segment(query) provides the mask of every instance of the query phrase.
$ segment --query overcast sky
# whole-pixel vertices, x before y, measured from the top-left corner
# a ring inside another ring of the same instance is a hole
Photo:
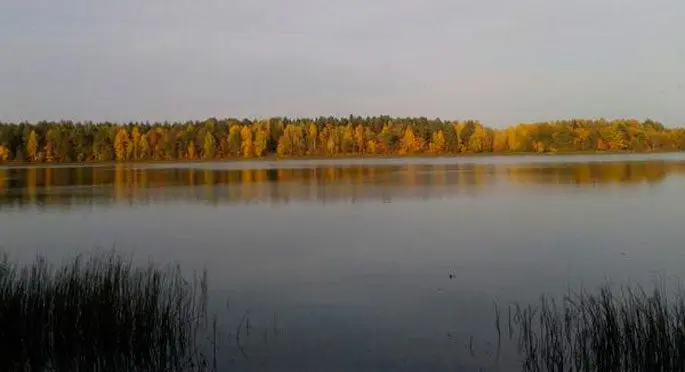
[[[685,1],[681,0],[209,0],[126,0],[110,1],[78,0],[0,0],[0,121],[55,119],[97,120],[184,120],[211,117],[243,117],[345,115],[349,114],[439,117],[445,119],[477,118],[492,126],[501,126],[517,122],[574,117],[649,117],[671,125],[685,125]]]

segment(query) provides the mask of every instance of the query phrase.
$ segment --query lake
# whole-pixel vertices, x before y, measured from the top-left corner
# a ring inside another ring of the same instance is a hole
[[[518,364],[513,340],[499,346],[495,323],[496,307],[506,319],[507,305],[535,303],[541,294],[561,295],[582,288],[591,290],[605,283],[677,286],[685,267],[685,201],[685,154],[646,155],[511,156],[499,157],[306,160],[269,162],[171,163],[88,166],[33,166],[0,168],[0,247],[14,261],[29,262],[39,253],[57,262],[83,252],[116,249],[141,262],[180,263],[185,271],[208,269],[212,310],[219,314],[220,338],[219,358],[222,368],[233,370],[479,370],[509,370]]]

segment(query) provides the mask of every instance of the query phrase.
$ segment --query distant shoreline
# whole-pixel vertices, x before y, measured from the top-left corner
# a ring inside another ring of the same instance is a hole
[[[649,120],[639,121],[635,119],[599,120],[578,119],[513,125],[506,128],[490,128],[477,121],[446,121],[422,118],[395,118],[385,116],[364,118],[358,117],[341,118],[245,120],[227,119],[168,124],[133,123],[122,125],[111,123],[89,124],[66,122],[51,122],[12,124],[0,122],[0,162],[10,164],[32,163],[83,164],[126,162],[202,161],[260,159],[268,161],[288,159],[379,158],[553,154],[647,153],[685,151],[685,128],[666,128],[660,123]]]
[[[226,163],[265,162],[280,162],[310,160],[368,160],[391,159],[409,159],[413,158],[428,159],[488,158],[503,157],[550,157],[591,155],[595,156],[628,155],[673,154],[685,153],[685,151],[651,151],[647,152],[627,151],[580,151],[576,152],[554,152],[540,153],[536,152],[478,153],[440,154],[410,154],[404,155],[392,154],[384,155],[378,154],[366,156],[354,155],[324,156],[295,156],[291,157],[272,155],[260,157],[248,158],[238,157],[234,158],[203,160],[185,160],[181,159],[167,160],[156,160],[98,161],[76,162],[42,162],[8,161],[0,164],[0,168],[6,167],[29,167],[34,166],[41,167],[102,166],[158,164],[174,164],[178,163],[191,164]]]

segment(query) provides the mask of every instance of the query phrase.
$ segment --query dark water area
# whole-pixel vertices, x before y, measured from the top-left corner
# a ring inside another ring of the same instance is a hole
[[[0,248],[15,262],[30,262],[38,253],[57,263],[80,253],[114,248],[141,262],[180,263],[185,271],[208,269],[210,306],[219,318],[219,365],[226,370],[483,370],[490,371],[519,369],[520,361],[514,342],[502,331],[499,348],[494,316],[498,310],[505,330],[508,304],[536,302],[543,293],[555,296],[580,288],[591,290],[609,283],[677,286],[685,268],[685,204],[681,195],[685,185],[685,155],[676,154],[647,155],[555,156],[391,159],[155,164],[0,168]]]

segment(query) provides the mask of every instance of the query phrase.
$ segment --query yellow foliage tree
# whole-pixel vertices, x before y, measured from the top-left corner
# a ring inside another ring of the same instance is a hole
[[[529,150],[526,145],[527,137],[527,131],[525,125],[518,125],[518,126],[506,129],[507,142],[507,146],[511,152],[516,152],[527,151]]]
[[[265,153],[267,149],[267,134],[265,130],[260,128],[255,134],[254,147],[254,154],[258,157],[262,157]]]
[[[241,146],[243,157],[248,158],[253,157],[255,152],[251,128],[246,125],[242,127],[240,132],[242,145]]]
[[[197,155],[197,150],[194,141],[189,141],[187,145],[186,155],[186,159],[189,160],[195,160]]]
[[[538,153],[542,153],[546,151],[545,146],[543,142],[539,141],[535,141],[533,144],[533,150]]]
[[[445,150],[446,141],[443,130],[438,130],[432,134],[431,142],[429,146],[429,151],[434,154],[442,154]]]
[[[492,150],[492,136],[490,132],[485,128],[481,125],[475,125],[471,136],[469,140],[468,146],[468,150],[476,153],[481,152],[488,152]]]
[[[306,150],[306,143],[302,127],[298,125],[288,125],[284,130],[283,135],[279,139],[277,151],[279,156],[300,156],[304,154]]]
[[[331,130],[333,131],[328,132],[328,138],[326,144],[327,153],[331,156],[335,156],[338,152],[339,146],[340,148],[340,143],[337,131],[335,130]]]
[[[342,131],[341,152],[344,154],[354,153],[355,149],[354,130],[352,125],[346,125]]]
[[[124,161],[128,159],[126,159],[128,144],[129,141],[127,132],[125,128],[119,128],[116,133],[114,141],[114,148],[115,156],[117,161]]]
[[[367,153],[372,155],[377,153],[377,145],[376,141],[372,140],[368,140],[367,142],[366,149]]]
[[[203,153],[202,155],[204,160],[209,160],[214,159],[215,155],[216,147],[216,141],[214,137],[211,133],[207,132],[204,137],[203,149]]]
[[[357,153],[361,153],[361,154],[365,153],[366,149],[366,138],[364,129],[362,125],[358,125],[355,129],[354,142],[355,140],[355,149]]]
[[[9,158],[10,151],[4,146],[0,145],[0,162],[6,162]]]
[[[44,158],[46,162],[50,163],[54,161],[54,147],[55,149],[54,136],[55,138],[54,131],[55,131],[53,128],[49,128],[45,135],[45,147],[44,145],[45,158]]]
[[[499,153],[503,153],[508,151],[508,146],[507,135],[506,131],[505,131],[498,130],[494,132],[493,149],[493,151]]]
[[[423,144],[421,140],[417,138],[414,132],[409,125],[405,130],[401,140],[399,154],[414,154],[419,152],[423,149]]]
[[[588,149],[589,140],[591,135],[590,129],[582,127],[578,127],[573,130],[573,139],[574,147],[578,149],[583,150]]]
[[[600,128],[600,135],[608,150],[623,150],[627,148],[627,142],[625,138],[624,133],[615,125],[605,125]]]
[[[148,140],[148,136],[149,135],[145,134],[140,137],[139,144],[139,156],[140,156],[139,160],[147,159],[149,158],[151,154],[151,150],[150,145]]]
[[[129,142],[127,151],[129,159],[136,160],[140,160],[141,158],[139,153],[140,151],[140,143],[142,135],[138,127],[135,127],[132,129],[130,142]]]
[[[38,160],[38,149],[39,147],[36,132],[32,129],[29,134],[26,145],[27,158],[31,161],[35,161]]]
[[[608,151],[610,148],[608,144],[601,138],[598,138],[597,141],[597,150],[600,151]]]
[[[241,133],[241,129],[238,125],[233,125],[229,128],[229,132],[226,140],[227,144],[228,151],[230,156],[240,156],[242,148]]]
[[[389,124],[383,126],[381,131],[377,137],[381,148],[384,153],[389,153],[393,152],[393,145],[392,141],[393,139],[393,135],[391,127]]]
[[[318,151],[318,129],[314,123],[310,123],[307,129],[307,155],[315,155]]]

